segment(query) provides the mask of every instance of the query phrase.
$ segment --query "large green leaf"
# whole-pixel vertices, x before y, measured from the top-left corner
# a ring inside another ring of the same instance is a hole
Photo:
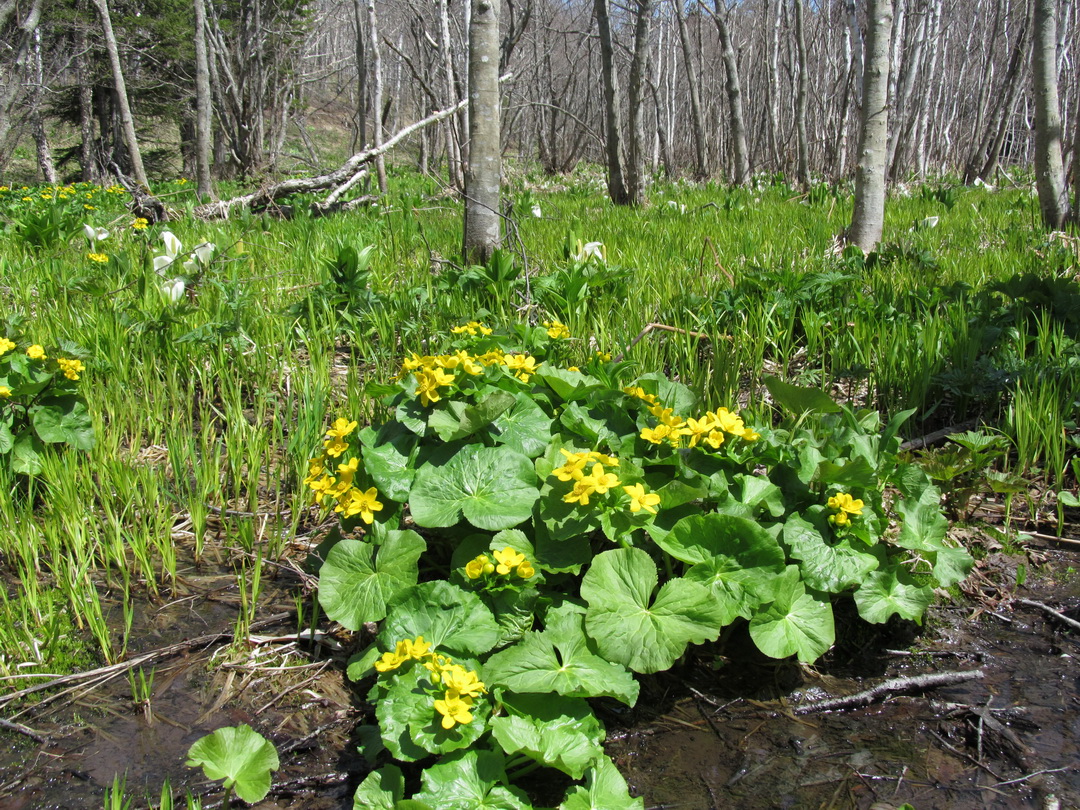
[[[841,407],[820,389],[795,386],[785,382],[776,377],[770,376],[763,379],[775,402],[797,414],[801,414],[805,412],[830,413],[841,412]]]
[[[609,758],[604,757],[585,774],[585,786],[572,786],[558,810],[644,810],[644,801],[640,798],[631,798],[626,781]]]
[[[10,429],[8,423],[4,421],[0,421],[0,455],[6,454],[12,450],[15,442],[15,438]],[[1059,501],[1061,499],[1059,494]]]
[[[187,765],[192,768],[201,766],[208,779],[214,780],[223,779],[225,788],[234,788],[236,795],[246,802],[253,803],[261,801],[269,791],[271,783],[270,772],[279,769],[278,755],[272,744],[249,726],[241,725],[236,727],[225,727],[199,739],[189,748]]]
[[[559,417],[560,424],[572,433],[583,438],[591,446],[605,445],[611,440],[618,437],[608,428],[604,421],[591,416],[586,407],[579,403],[575,402],[565,407]]]
[[[598,380],[581,372],[555,368],[544,364],[536,374],[536,378],[545,383],[564,401],[582,400],[588,397],[594,392],[604,388]]]
[[[906,498],[900,501],[897,508],[902,521],[899,534],[895,542],[903,548],[919,551],[928,551],[945,537],[948,529],[948,523],[941,511],[940,502],[941,494],[937,487],[926,485],[919,494],[917,499]]]
[[[45,443],[66,443],[80,450],[88,450],[94,448],[95,440],[92,422],[86,404],[74,396],[54,398],[34,411],[32,421],[37,434]]]
[[[426,548],[426,542],[414,531],[389,531],[382,545],[378,547],[368,542],[348,539],[342,540],[333,546],[320,570],[319,589],[319,602],[329,617],[351,630],[357,630],[366,622],[375,622],[384,618],[390,601],[405,589],[415,584],[418,576],[417,562]]]
[[[605,754],[601,745],[604,738],[604,729],[584,699],[542,695],[520,695],[504,694],[501,701],[506,714],[491,719],[492,733],[507,755],[520,752],[541,763],[558,769],[577,779],[581,778],[587,768]]]
[[[484,397],[474,405],[464,400],[449,400],[444,408],[433,410],[428,421],[429,427],[436,432],[442,441],[449,442],[469,437],[488,425],[516,403],[514,395],[500,390],[495,390]]]
[[[475,527],[492,531],[510,528],[527,520],[539,495],[538,485],[532,463],[527,457],[506,447],[484,447],[480,445],[469,445],[462,448],[442,466],[426,465],[420,469],[413,484],[409,501],[413,518],[420,527],[438,528],[455,526],[462,516]]]
[[[660,372],[650,372],[639,377],[635,382],[634,386],[640,386],[643,390],[656,396],[663,407],[672,409],[675,414],[685,416],[692,414],[697,404],[698,398],[689,387],[682,383],[672,381]]]
[[[371,772],[358,787],[353,797],[353,810],[394,810],[397,803],[403,799],[405,788],[404,777],[401,770],[397,766],[388,765],[378,770]]]
[[[682,518],[665,537],[653,537],[659,546],[676,559],[691,564],[704,562],[719,556],[734,557],[742,567],[767,567],[782,570],[785,555],[776,540],[769,535],[755,521],[730,515],[712,513],[703,515],[699,513]]]
[[[783,529],[783,540],[790,550],[791,556],[799,561],[804,583],[810,588],[827,593],[838,593],[863,581],[867,573],[877,568],[879,564],[878,557],[855,548],[844,538],[829,544],[815,526],[796,513],[788,517]]]
[[[513,408],[499,416],[493,424],[496,442],[505,445],[529,458],[536,458],[542,454],[552,438],[552,420],[534,400],[526,394],[519,393]]]
[[[391,422],[376,431],[369,426],[358,435],[363,445],[363,465],[379,492],[392,500],[402,503],[408,500],[409,493],[415,474],[412,464],[416,454],[417,436],[396,422]]]
[[[468,747],[486,732],[491,700],[486,696],[478,697],[471,709],[473,720],[465,724],[456,724],[451,730],[444,729],[441,724],[442,716],[434,707],[434,701],[439,694],[436,687],[430,680],[430,673],[418,663],[411,663],[407,669],[392,676],[389,685],[376,704],[376,711],[383,742],[388,750],[398,759],[414,761],[431,753],[442,754]]]
[[[422,779],[422,790],[414,797],[442,810],[531,810],[531,806],[525,794],[517,788],[507,786],[503,755],[495,752],[470,750],[445,757],[424,771]]]
[[[784,658],[796,653],[803,662],[813,662],[830,648],[836,639],[832,609],[829,602],[807,593],[800,579],[798,566],[790,566],[779,582],[775,600],[751,619],[749,628],[751,637],[762,652],[774,658]]]
[[[917,586],[903,571],[889,570],[873,571],[854,594],[854,599],[861,617],[866,621],[873,623],[883,623],[894,614],[916,622],[921,622],[922,615],[933,600],[933,589],[928,586]]]
[[[25,427],[15,438],[12,449],[11,468],[14,473],[29,475],[37,475],[43,470],[41,455],[44,451],[44,445],[30,427]]]
[[[491,612],[476,595],[445,581],[437,580],[418,585],[395,600],[379,632],[379,639],[385,649],[393,650],[398,641],[422,635],[431,646],[444,653],[470,656],[483,654],[493,648],[500,636],[500,629]]]
[[[698,644],[716,639],[724,621],[724,614],[704,585],[685,579],[670,579],[652,599],[659,578],[655,564],[646,552],[635,548],[605,551],[596,557],[581,583],[581,595],[589,605],[586,615],[586,629],[603,656],[638,672],[649,673],[669,669],[690,643]]]
[[[518,693],[556,693],[570,697],[611,697],[633,706],[637,699],[640,686],[626,669],[591,652],[583,630],[581,614],[564,611],[549,611],[547,628],[541,633],[527,632],[517,644],[490,657],[484,666],[484,676],[488,683],[502,685]]]

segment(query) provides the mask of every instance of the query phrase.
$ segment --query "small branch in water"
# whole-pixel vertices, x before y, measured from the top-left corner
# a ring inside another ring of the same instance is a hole
[[[1080,630],[1080,622],[1070,618],[1042,603],[1037,601],[1021,598],[1017,598],[1013,601],[1027,606],[1037,608],[1043,611],[1047,614],[1067,624],[1075,629]]]
[[[0,727],[26,736],[35,741],[43,744],[49,742],[45,736],[22,724],[10,721],[0,718]]]
[[[949,751],[971,762],[992,776],[1000,781],[1002,777],[981,761],[967,753],[957,748],[950,743],[943,737],[933,731],[928,732],[935,738]]]
[[[969,671],[933,673],[903,678],[890,679],[867,690],[847,696],[822,700],[794,707],[794,713],[800,715],[868,705],[891,694],[916,692],[984,677],[985,673],[982,669]]]

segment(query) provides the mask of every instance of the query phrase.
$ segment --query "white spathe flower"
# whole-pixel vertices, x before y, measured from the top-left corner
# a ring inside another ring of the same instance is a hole
[[[176,277],[162,282],[161,289],[166,298],[169,302],[174,304],[179,302],[183,296],[186,288],[185,280],[179,277]]]
[[[159,273],[174,262],[177,258],[182,250],[182,244],[178,238],[169,231],[162,232],[162,237],[165,247],[165,253],[154,257],[153,262],[154,270]]]
[[[577,249],[573,256],[574,261],[585,262],[594,259],[600,262],[604,262],[606,250],[603,243],[598,241],[585,243],[578,239]]]
[[[538,218],[542,218],[542,213],[540,205],[538,203],[534,203],[531,207],[531,212],[533,217]]]
[[[190,273],[196,273],[200,267],[206,267],[210,262],[216,249],[216,245],[208,242],[204,242],[195,247],[192,252],[194,257],[187,259],[183,264],[184,269]]]
[[[85,236],[92,243],[105,240],[110,236],[109,231],[103,228],[93,226],[89,224],[84,224],[83,228]]]
[[[668,207],[676,210],[680,214],[685,214],[686,210],[686,205],[678,202],[674,200],[669,200],[667,203]]]

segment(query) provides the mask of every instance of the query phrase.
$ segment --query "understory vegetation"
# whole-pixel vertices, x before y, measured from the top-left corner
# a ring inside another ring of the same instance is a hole
[[[122,191],[89,185],[0,188],[0,517],[0,704],[57,674],[126,660],[136,612],[171,599],[186,571],[225,556],[241,596],[234,637],[239,650],[259,613],[262,582],[290,560],[308,573],[296,590],[300,626],[331,628],[352,642],[345,672],[375,708],[361,735],[372,773],[357,790],[358,807],[532,807],[526,776],[543,767],[560,773],[564,808],[640,806],[603,750],[604,726],[589,700],[635,703],[639,675],[666,671],[703,643],[715,650],[739,632],[767,656],[814,662],[837,640],[832,606],[851,599],[862,622],[919,621],[935,595],[966,577],[972,557],[947,537],[948,523],[969,520],[979,499],[1002,499],[1007,539],[1026,526],[1059,528],[1075,512],[1080,442],[1080,241],[1041,229],[1029,178],[969,189],[949,180],[893,189],[881,249],[867,256],[837,239],[851,217],[851,188],[820,185],[803,192],[776,175],[744,188],[657,181],[644,209],[617,209],[604,198],[602,173],[584,168],[566,177],[510,171],[505,244],[487,266],[460,266],[461,210],[431,179],[392,168],[390,193],[369,208],[323,219],[248,213],[212,224],[187,215],[197,203],[190,183],[176,180],[153,189],[177,215],[157,225],[130,215]],[[917,453],[903,442],[942,430],[953,439]]]

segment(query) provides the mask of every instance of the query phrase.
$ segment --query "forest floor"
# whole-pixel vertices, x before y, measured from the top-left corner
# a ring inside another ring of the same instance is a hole
[[[961,592],[945,598],[929,613],[922,628],[895,619],[880,629],[838,614],[838,645],[812,668],[764,658],[738,632],[696,652],[683,666],[643,680],[643,694],[634,711],[602,701],[598,708],[609,729],[608,750],[647,808],[892,808],[907,802],[916,808],[1080,807],[1080,632],[1031,602],[1080,618],[1080,544],[1035,537],[1011,555],[978,530],[956,528],[981,559]],[[41,738],[5,732],[0,753],[0,810],[101,807],[104,791],[124,777],[127,795],[148,797],[136,807],[156,806],[163,779],[202,798],[204,809],[221,805],[217,786],[183,764],[192,741],[219,727],[247,722],[273,740],[282,761],[270,795],[258,808],[352,808],[352,793],[369,768],[356,753],[358,728],[373,711],[343,677],[344,661],[362,640],[344,635],[298,635],[292,594],[305,578],[300,567],[286,568],[267,587],[246,645],[230,645],[239,602],[233,576],[212,571],[212,554],[180,578],[183,593],[135,618],[140,643],[130,657],[150,656],[140,670],[154,673],[151,701],[133,709],[131,684],[124,671],[83,674],[8,716]],[[806,702],[858,693],[891,678],[916,680],[921,674],[974,671],[983,677],[929,689],[901,688],[868,704],[840,710],[801,713]],[[564,786],[533,786],[539,802],[557,802]],[[217,549],[224,564],[230,549]]]

